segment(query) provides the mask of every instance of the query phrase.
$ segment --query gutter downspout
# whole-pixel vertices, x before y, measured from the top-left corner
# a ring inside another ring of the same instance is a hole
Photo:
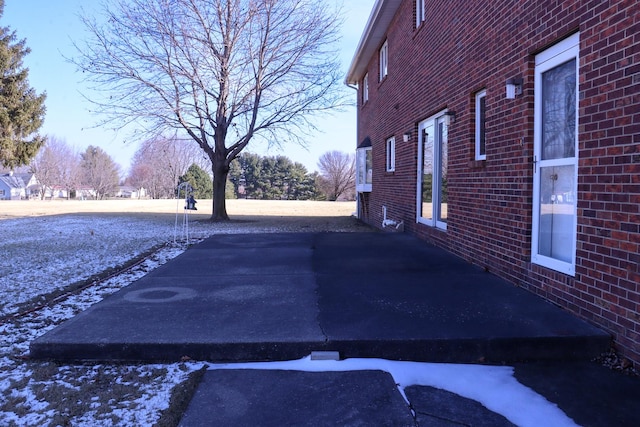
[[[362,218],[361,211],[361,207],[360,192],[356,192],[356,208],[357,206],[356,212],[356,216],[359,220],[360,219]],[[345,86],[349,87],[357,92],[358,90],[358,86],[349,84],[347,80],[345,80]]]

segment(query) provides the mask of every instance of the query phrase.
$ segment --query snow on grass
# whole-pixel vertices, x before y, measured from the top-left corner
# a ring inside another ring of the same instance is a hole
[[[31,341],[103,298],[142,276],[151,269],[182,252],[183,248],[168,246],[134,270],[76,294],[63,302],[4,324],[0,326],[0,413],[0,425],[17,426],[52,425],[106,426],[117,425],[154,425],[169,404],[169,397],[174,387],[186,380],[189,374],[200,367],[196,364],[145,365],[122,365],[106,366],[98,365],[58,366],[52,363],[36,363],[24,361]]]
[[[30,342],[110,294],[126,286],[185,250],[186,246],[178,244],[164,246],[140,264],[125,272],[72,295],[60,303],[0,324],[0,425],[12,426],[57,425],[154,425],[168,406],[173,388],[186,380],[190,373],[200,367],[196,364],[93,366],[89,365],[61,366],[51,363],[26,362]],[[7,261],[0,272],[1,316],[14,312],[19,305],[41,295],[65,288],[75,282],[84,280],[107,269],[120,265],[160,244],[173,239],[174,225],[155,221],[97,216],[72,216],[42,217],[0,221],[1,249]]]
[[[0,424],[9,426],[62,425],[86,426],[107,425],[133,425],[140,426],[156,424],[162,411],[168,408],[172,391],[175,386],[186,380],[197,364],[143,365],[93,365],[59,366],[52,363],[38,363],[25,370],[25,364],[13,368],[13,377],[1,378],[0,383],[3,389],[3,395],[0,404]]]
[[[142,277],[149,271],[175,257],[184,251],[184,246],[168,246],[161,249],[133,269],[129,270],[122,274],[101,282],[82,291],[71,295],[63,301],[51,307],[45,307],[33,313],[18,318],[10,322],[6,322],[0,325],[0,355],[11,355],[15,357],[27,356],[29,348],[29,343],[37,337],[45,333],[64,321],[72,317],[125,286]]]
[[[107,269],[120,265],[173,236],[173,224],[130,218],[82,216],[70,215],[69,216],[41,217],[0,221],[0,235],[2,235],[2,252],[8,255],[0,265],[0,293],[4,296],[0,302],[0,316],[15,312],[18,304],[26,302],[37,296],[61,289],[72,283],[84,280]]]

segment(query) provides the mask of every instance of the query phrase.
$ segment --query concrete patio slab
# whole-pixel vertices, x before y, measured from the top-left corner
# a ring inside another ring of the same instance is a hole
[[[379,233],[282,233],[276,234],[221,235],[209,238],[148,275],[34,341],[31,345],[31,357],[42,359],[73,360],[133,360],[152,361],[177,360],[185,356],[200,360],[223,361],[291,360],[322,350],[339,352],[342,357],[366,357],[443,362],[474,362],[497,363],[526,360],[589,359],[607,350],[611,339],[607,334],[570,314],[444,251],[408,235]]]

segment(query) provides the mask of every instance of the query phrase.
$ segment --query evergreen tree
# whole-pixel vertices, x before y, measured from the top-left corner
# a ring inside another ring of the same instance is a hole
[[[239,196],[254,199],[263,199],[262,174],[262,158],[256,154],[246,152],[241,154],[231,163],[229,175],[229,179],[233,184],[236,192]]]
[[[195,198],[204,199],[213,199],[213,184],[212,179],[202,168],[195,164],[192,164],[188,169],[186,173],[179,178],[179,184],[185,182],[189,182],[193,190]]]
[[[318,186],[316,174],[309,174],[304,165],[292,162],[287,156],[263,157],[250,153],[242,153],[230,164],[229,179],[238,197],[244,197],[252,199],[262,199],[311,200],[320,199],[322,195]]]
[[[17,41],[16,34],[7,27],[0,27],[0,164],[11,169],[28,164],[35,156],[46,139],[37,133],[43,122],[45,113],[45,94],[37,95],[34,89],[29,86],[28,77],[28,69],[23,67],[23,59],[30,51],[23,40]],[[0,19],[4,10],[4,0],[0,0]]]
[[[323,195],[317,183],[317,171],[309,174],[305,166],[296,162],[294,165],[291,176],[290,194],[288,198],[290,200],[322,200]]]

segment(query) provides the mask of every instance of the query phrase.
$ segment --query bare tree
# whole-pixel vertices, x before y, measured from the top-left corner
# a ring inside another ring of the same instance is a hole
[[[185,173],[190,165],[197,164],[201,167],[202,156],[196,146],[187,140],[180,140],[173,138],[156,138],[143,142],[135,154],[132,163],[128,181],[139,187],[144,187],[154,199],[165,198],[170,198],[174,196],[179,177]]]
[[[339,199],[342,196],[352,197],[355,190],[355,158],[353,154],[344,153],[339,151],[332,151],[323,154],[319,159],[318,164],[320,172],[320,185],[328,200],[334,201]]]
[[[126,184],[136,187],[138,189],[144,188],[149,196],[154,199],[158,199],[166,196],[166,192],[162,191],[163,185],[156,185],[154,178],[153,180],[154,169],[148,162],[136,162],[136,157],[134,156],[133,162],[130,168],[129,174],[125,181]]]
[[[59,172],[58,171],[60,167],[59,162],[60,160],[56,153],[55,148],[57,140],[50,139],[42,149],[40,150],[31,163],[31,172],[35,174],[40,186],[40,198],[44,200],[47,190],[51,191],[58,181]]]
[[[112,158],[103,150],[99,147],[89,146],[81,155],[80,167],[82,183],[92,188],[95,192],[96,199],[102,199],[116,191],[119,183],[119,168]]]
[[[94,84],[94,89],[106,91],[106,96],[93,99],[106,116],[105,122],[120,128],[132,123],[145,126],[139,131],[160,133],[176,129],[187,134],[210,159],[214,185],[213,220],[228,219],[225,200],[225,187],[230,164],[252,140],[260,139],[267,143],[292,141],[302,143],[305,132],[312,128],[314,115],[347,103],[348,96],[343,89],[339,58],[335,51],[340,23],[339,12],[328,2],[312,0],[118,0],[105,7],[102,23],[90,18],[83,19],[92,37],[79,49],[80,56],[75,62]]]
[[[40,194],[43,199],[48,189],[51,193],[54,187],[59,187],[65,189],[68,198],[72,190],[76,188],[78,181],[78,166],[79,162],[77,154],[73,150],[65,141],[54,137],[48,137],[44,146],[38,153],[30,165],[30,171],[35,174],[41,187]]]
[[[66,190],[67,199],[72,196],[72,191],[77,189],[81,183],[80,156],[74,149],[65,144],[64,151],[64,158],[62,162],[60,181],[60,186]]]

